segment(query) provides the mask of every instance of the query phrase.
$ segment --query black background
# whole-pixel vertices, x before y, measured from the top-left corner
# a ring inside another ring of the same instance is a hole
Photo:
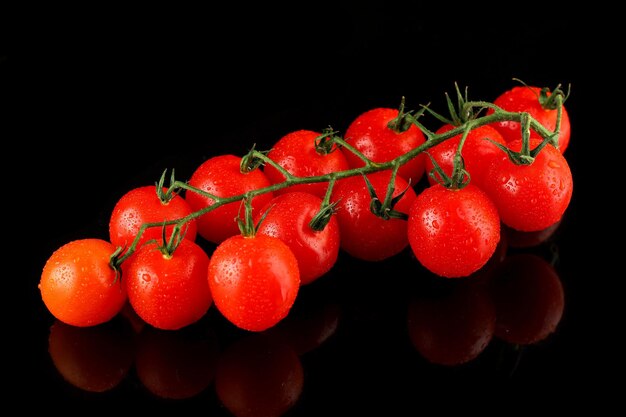
[[[596,251],[602,246],[597,214],[598,178],[589,141],[597,136],[598,72],[607,83],[614,63],[600,48],[613,42],[612,27],[606,23],[591,31],[595,11],[534,8],[498,13],[487,5],[458,6],[388,2],[372,5],[338,1],[327,7],[225,4],[217,8],[151,6],[111,9],[32,10],[9,36],[0,64],[7,127],[13,125],[3,156],[12,167],[5,175],[3,205],[10,209],[7,236],[12,248],[5,252],[6,280],[17,285],[18,296],[4,295],[12,310],[6,319],[10,332],[5,341],[15,350],[16,373],[9,383],[26,396],[71,409],[80,406],[87,410],[111,404],[140,404],[147,407],[176,410],[189,406],[204,408],[211,415],[228,415],[210,388],[190,400],[170,401],[149,395],[132,374],[110,393],[88,394],[69,385],[56,373],[47,351],[48,332],[53,320],[41,302],[36,285],[45,260],[57,247],[74,238],[106,237],[108,217],[116,199],[132,187],[155,182],[165,168],[175,168],[178,179],[186,179],[205,158],[223,153],[244,154],[255,142],[258,149],[268,149],[283,133],[302,128],[317,130],[330,126],[342,133],[355,115],[373,107],[396,107],[403,95],[410,109],[430,102],[432,107],[445,112],[445,92],[454,93],[454,83],[468,88],[470,98],[490,100],[515,84],[513,77],[540,86],[572,85],[567,107],[572,123],[572,138],[566,154],[574,175],[575,188],[571,205],[553,240],[559,251],[558,271],[565,290],[566,310],[555,336],[526,350],[514,375],[506,376],[493,362],[505,345],[494,341],[479,359],[459,368],[443,368],[428,363],[409,347],[405,332],[406,298],[432,284],[432,278],[412,265],[409,254],[379,265],[367,265],[342,257],[336,270],[305,292],[304,305],[335,303],[341,307],[340,327],[326,344],[302,357],[306,386],[298,403],[286,415],[317,415],[345,409],[354,413],[375,408],[413,415],[428,407],[476,406],[486,410],[502,402],[501,411],[519,407],[605,406],[611,398],[602,382],[620,357],[612,356],[614,333],[605,333],[609,318],[599,281],[604,285],[614,277]],[[228,327],[214,311],[208,319],[228,339],[244,335]],[[548,257],[546,246],[530,250]]]

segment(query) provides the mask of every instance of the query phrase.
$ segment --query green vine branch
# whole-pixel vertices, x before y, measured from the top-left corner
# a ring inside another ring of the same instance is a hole
[[[364,166],[321,175],[306,177],[295,176],[267,156],[267,152],[257,151],[254,146],[242,159],[240,171],[244,174],[265,165],[270,165],[277,169],[286,179],[282,182],[229,197],[220,197],[175,179],[172,171],[169,187],[165,193],[159,195],[167,199],[182,190],[199,194],[211,200],[211,204],[184,217],[163,222],[142,224],[133,242],[111,259],[111,265],[116,269],[136,251],[141,236],[148,228],[174,225],[171,239],[179,236],[185,224],[224,205],[242,200],[249,202],[256,196],[290,187],[297,184],[328,183],[328,188],[317,216],[312,219],[311,226],[314,230],[322,230],[329,220],[334,211],[337,202],[330,202],[331,191],[337,180],[359,175],[363,176],[368,185],[367,175],[384,170],[392,170],[392,177],[382,203],[375,193],[372,196],[372,211],[382,219],[405,218],[402,213],[393,210],[393,206],[400,198],[392,198],[395,174],[401,166],[437,145],[457,135],[463,135],[459,144],[453,177],[448,180],[457,186],[464,186],[469,179],[463,166],[461,152],[465,139],[470,131],[481,126],[507,121],[520,123],[523,143],[520,153],[513,151],[503,145],[493,142],[501,149],[517,164],[531,164],[536,156],[548,143],[558,147],[558,140],[563,102],[566,96],[558,89],[550,96],[558,114],[556,127],[554,131],[547,129],[526,112],[509,112],[487,101],[467,101],[466,96],[459,99],[459,109],[452,116],[459,125],[443,133],[437,134],[431,131],[418,120],[428,108],[424,106],[418,113],[405,112],[402,104],[402,118],[395,121],[394,127],[407,129],[407,122],[415,125],[423,132],[427,139],[424,143],[406,153],[386,162],[373,162],[330,129],[325,130],[317,145],[329,149],[333,146],[345,149],[364,161]],[[534,131],[544,140],[532,150],[529,146],[530,130]],[[478,115],[483,109],[492,109],[493,113],[486,115]],[[159,184],[159,190],[163,183],[164,173]]]

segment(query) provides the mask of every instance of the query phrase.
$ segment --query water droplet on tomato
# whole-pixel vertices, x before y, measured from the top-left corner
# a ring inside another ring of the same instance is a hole
[[[437,220],[433,220],[432,223],[432,227],[436,229],[439,229],[440,226]]]
[[[143,274],[142,276],[142,280],[146,282],[150,282],[151,280],[151,278],[149,274]]]
[[[557,162],[553,160],[550,160],[548,163],[548,165],[549,167],[557,169],[560,168],[560,164]]]

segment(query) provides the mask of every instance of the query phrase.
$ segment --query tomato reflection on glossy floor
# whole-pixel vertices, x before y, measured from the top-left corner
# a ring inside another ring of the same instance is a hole
[[[351,402],[357,399],[342,391],[348,384],[363,396],[409,392],[427,380],[433,384],[477,378],[484,381],[513,378],[528,354],[554,338],[563,315],[565,294],[557,269],[553,264],[555,239],[543,240],[536,246],[522,248],[509,245],[508,234],[504,234],[493,259],[474,275],[462,280],[442,280],[423,269],[407,251],[387,262],[363,262],[344,255],[330,273],[311,285],[304,287],[290,314],[276,326],[264,332],[247,332],[233,327],[214,309],[196,324],[179,331],[159,331],[146,324],[128,307],[112,322],[91,328],[76,328],[56,321],[50,328],[48,351],[50,362],[65,382],[84,394],[76,396],[90,402],[109,392],[109,398],[159,405],[206,404],[220,416],[267,416],[296,415],[303,410],[316,409],[321,412],[333,401]],[[383,279],[394,284],[381,285]]]

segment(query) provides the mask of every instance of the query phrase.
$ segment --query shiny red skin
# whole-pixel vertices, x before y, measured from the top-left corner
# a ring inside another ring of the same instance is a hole
[[[63,322],[74,326],[83,327],[93,326],[107,322],[119,313],[126,303],[127,295],[125,289],[115,271],[110,265],[110,258],[117,248],[109,242],[101,239],[87,238],[68,242],[56,250],[45,263],[38,286],[42,299],[48,310],[54,317]]]
[[[482,185],[483,190],[487,193],[498,209],[502,222],[513,229],[526,232],[533,232],[547,229],[561,220],[570,203],[573,191],[573,180],[571,170],[565,157],[553,146],[548,145],[543,148],[530,165],[516,165],[506,155],[494,160]],[[519,151],[521,147],[521,141],[516,141],[507,145],[513,150]],[[532,150],[540,141],[531,139],[530,146]]]
[[[276,196],[263,208],[256,214],[255,225],[267,210],[267,214],[260,225],[256,233],[279,238],[290,247],[297,259],[299,265],[301,285],[309,284],[328,272],[336,262],[340,248],[340,240],[339,225],[336,217],[332,216],[329,222],[323,230],[315,231],[308,224],[319,211],[322,203],[322,199],[307,192],[294,191]]]
[[[297,258],[286,243],[275,237],[259,234],[252,237],[239,235],[229,238],[220,244],[213,253],[208,271],[208,282],[216,306],[223,316],[237,327],[251,331],[261,331],[272,327],[282,320],[289,312],[296,298],[300,285],[300,278]]]
[[[501,134],[493,127],[489,125],[485,125],[476,128],[469,131],[462,149],[462,154],[466,170],[470,175],[470,179],[474,185],[478,185],[482,184],[484,176],[494,158],[502,155],[503,151],[487,139],[490,139],[505,146],[505,141]],[[453,174],[454,158],[463,134],[459,134],[429,149],[428,152],[449,177]],[[441,134],[450,131],[456,127],[452,125],[448,124],[439,128],[435,134]],[[434,165],[430,158],[426,158],[425,163],[426,172],[429,173],[433,170]],[[437,181],[428,174],[428,180],[431,185],[435,184]]]
[[[344,137],[345,141],[354,147],[370,160],[381,163],[389,161],[412,150],[425,142],[425,135],[417,126],[413,125],[405,132],[399,133],[388,127],[388,123],[398,116],[398,110],[390,108],[375,108],[361,114],[351,122],[346,131]],[[399,175],[414,185],[418,183],[424,174],[426,155],[422,153],[399,168]],[[364,162],[348,149],[342,149],[351,168],[364,167]]]
[[[551,131],[555,131],[557,119],[557,110],[544,109],[539,101],[540,87],[515,86],[509,90],[505,91],[493,101],[493,104],[507,111],[514,112],[527,112],[542,125]],[[502,135],[507,143],[521,139],[521,130],[520,123],[511,121],[496,122],[493,125]],[[559,140],[559,149],[562,154],[565,151],[569,144],[571,133],[571,128],[569,114],[563,104]],[[531,137],[538,138],[542,137],[531,128]],[[489,109],[487,114],[493,114],[493,109]]]
[[[318,153],[315,147],[315,140],[321,133],[309,130],[298,130],[289,133],[279,139],[271,149],[267,156],[294,176],[303,177],[309,177],[323,175],[348,169],[349,165],[344,154],[335,147],[328,154]],[[308,192],[322,198],[326,194],[327,182],[318,182],[320,183],[300,184],[281,189],[275,191],[275,195],[296,191]],[[263,169],[269,180],[274,184],[283,182],[285,178],[278,169],[267,163]]]
[[[408,238],[412,249],[418,261],[427,269],[437,275],[448,278],[459,278],[466,277],[477,271],[486,264],[494,253],[500,239],[500,221],[496,207],[486,194],[477,187],[471,184],[461,189],[449,189],[437,184],[426,189],[418,195],[410,209],[408,224]]]
[[[371,198],[364,179],[361,175],[342,179],[335,184],[330,201],[337,202],[336,213],[340,230],[340,248],[355,258],[368,261],[379,261],[387,259],[401,252],[408,246],[407,229],[407,221],[402,219],[395,219],[385,220],[373,214],[370,209]],[[395,210],[406,214],[416,196],[415,192],[401,176],[395,177],[393,197],[408,189],[404,195],[395,206]],[[384,200],[391,177],[391,171],[380,171],[367,176],[380,200]]]
[[[195,169],[187,184],[216,196],[225,198],[243,194],[250,191],[270,186],[271,182],[259,168],[243,174],[240,169],[241,157],[233,155],[220,155],[208,159]],[[219,243],[227,238],[240,233],[237,223],[236,218],[243,215],[243,209],[240,201],[235,201],[208,212],[199,217],[197,226],[199,235],[210,242]],[[214,204],[214,200],[191,191],[186,191],[185,198],[194,212]],[[272,191],[254,197],[251,201],[253,212],[267,203],[273,196]]]
[[[166,256],[153,245],[146,245],[140,248],[129,260],[129,264],[123,268],[123,281],[126,286],[129,302],[139,317],[149,324],[156,328],[166,330],[177,330],[197,322],[205,315],[212,303],[212,299],[207,280],[207,270],[209,262],[209,255],[196,243],[183,238],[170,257]]]
[[[163,203],[158,197],[155,184],[136,188],[129,191],[120,198],[115,205],[110,218],[109,225],[110,242],[117,246],[126,247],[132,244],[141,226],[145,223],[161,223],[165,221],[180,219],[192,213],[192,209],[184,198],[177,194],[167,203]],[[162,227],[151,227],[144,230],[138,244],[140,246],[149,240],[162,241]],[[195,218],[186,223],[184,228],[185,232],[184,237],[191,240],[196,240],[197,228]],[[174,226],[169,224],[166,228],[166,237],[170,237]]]

